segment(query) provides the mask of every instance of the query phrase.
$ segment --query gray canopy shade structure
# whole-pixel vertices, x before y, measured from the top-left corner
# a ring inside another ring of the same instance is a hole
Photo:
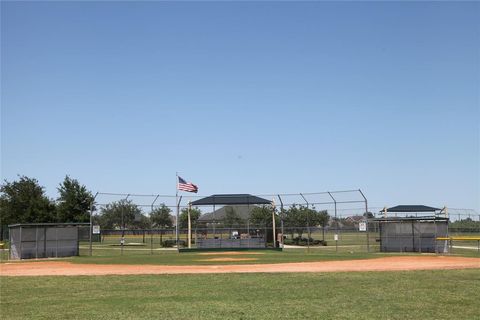
[[[397,213],[404,212],[431,212],[440,211],[443,209],[422,205],[398,205],[393,207],[389,208],[386,209],[387,212],[399,212]],[[379,211],[384,213],[384,210]]]
[[[212,205],[239,205],[272,204],[269,200],[248,194],[218,194],[207,197],[191,202],[191,206]]]
[[[255,205],[251,206],[245,205],[228,205],[218,209],[213,212],[203,214],[199,217],[198,222],[214,222],[219,221],[224,219],[227,215],[228,210],[231,210],[236,213],[237,216],[245,221],[248,220],[250,214]]]
[[[198,222],[213,223],[213,238],[208,238],[206,229],[202,232],[203,236],[197,237],[195,241],[196,247],[194,250],[219,250],[226,249],[230,250],[267,249],[267,234],[259,234],[257,229],[256,235],[251,233],[249,223],[245,226],[239,226],[235,227],[236,235],[233,235],[231,228],[227,229],[221,228],[219,234],[216,233],[215,224],[226,218],[228,208],[236,212],[237,214],[241,212],[242,218],[248,221],[250,210],[250,206],[263,205],[268,205],[273,202],[263,198],[248,194],[216,194],[191,202],[190,206],[213,206],[214,212],[205,214],[199,218]],[[215,206],[225,206],[217,210],[215,210]],[[275,230],[273,227],[273,239],[275,239]],[[230,234],[225,239],[224,233]],[[191,232],[189,227],[189,234]]]

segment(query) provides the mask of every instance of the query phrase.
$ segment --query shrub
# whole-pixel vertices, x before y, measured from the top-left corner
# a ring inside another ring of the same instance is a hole
[[[176,240],[169,239],[164,241],[163,240],[162,245],[164,247],[168,247],[166,248],[174,247],[176,244]],[[182,240],[179,240],[179,244],[180,246],[184,246],[186,245],[186,241]]]
[[[322,240],[319,240],[311,238],[308,239],[303,237],[302,238],[298,237],[296,237],[292,239],[286,239],[284,240],[284,244],[291,245],[308,246],[308,242],[310,242],[310,245],[315,246],[315,245],[320,246],[327,246],[327,242]]]

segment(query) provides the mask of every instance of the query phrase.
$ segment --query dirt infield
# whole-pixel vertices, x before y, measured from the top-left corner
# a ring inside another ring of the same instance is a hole
[[[480,258],[475,258],[440,256],[424,256],[418,257],[407,256],[403,257],[387,257],[363,260],[331,261],[295,263],[237,265],[200,265],[192,266],[140,265],[109,265],[87,264],[75,264],[68,262],[56,261],[40,262],[8,263],[0,264],[0,276],[60,276],[65,275],[69,276],[86,275],[130,275],[153,274],[197,274],[220,273],[258,273],[303,272],[344,272],[367,271],[391,271],[414,270],[453,269],[480,268]]]

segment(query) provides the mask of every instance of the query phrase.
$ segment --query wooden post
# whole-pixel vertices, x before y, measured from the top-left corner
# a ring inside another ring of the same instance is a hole
[[[273,197],[272,202],[272,223],[273,241],[273,247],[276,248],[276,232],[275,215],[275,201]]]
[[[188,205],[188,248],[191,248],[191,217],[190,213],[191,207],[191,202],[189,202]]]

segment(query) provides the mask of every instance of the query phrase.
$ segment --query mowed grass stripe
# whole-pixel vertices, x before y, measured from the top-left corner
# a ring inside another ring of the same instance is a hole
[[[379,272],[312,274],[244,274],[137,276],[61,277],[1,277],[2,290],[1,310],[3,319],[152,319],[156,318],[171,319],[283,319],[291,318],[328,319],[456,319],[476,319],[480,313],[477,294],[480,287],[480,269],[468,270],[417,271],[411,272]]]

